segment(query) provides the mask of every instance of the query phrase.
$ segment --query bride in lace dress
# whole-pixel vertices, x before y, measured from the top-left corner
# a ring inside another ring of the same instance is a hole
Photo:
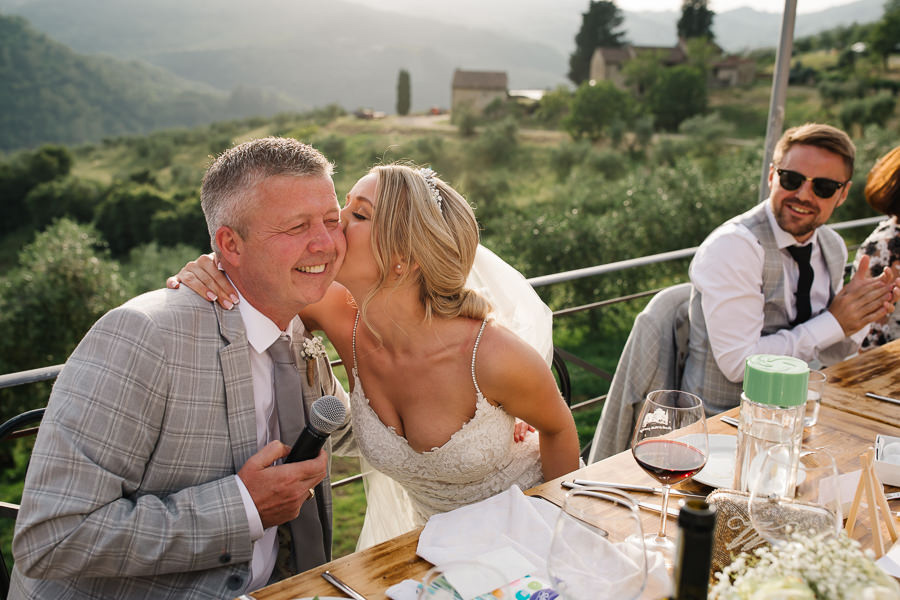
[[[552,352],[548,312],[523,277],[478,243],[478,225],[467,201],[429,169],[415,169],[402,164],[373,167],[349,192],[341,216],[347,241],[347,254],[336,280],[323,300],[300,313],[308,330],[324,330],[350,373],[352,425],[365,469],[375,469],[367,478],[367,512],[359,547],[366,547],[424,523],[427,517],[490,497],[516,484],[523,489],[572,471],[579,466],[579,447],[572,416],[560,395],[546,359]],[[178,278],[197,292],[228,298],[230,287],[209,258],[202,257],[179,272]],[[514,442],[516,417],[533,426],[539,433]],[[493,315],[491,303],[473,287],[488,291],[503,314]],[[537,316],[526,311],[538,305]]]

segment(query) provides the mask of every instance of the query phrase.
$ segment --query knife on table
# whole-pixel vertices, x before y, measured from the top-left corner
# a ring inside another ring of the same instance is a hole
[[[589,480],[575,479],[572,483],[576,486],[602,486],[614,488],[627,491],[633,491],[649,493],[662,494],[662,488],[649,486],[603,482],[593,481]],[[675,489],[670,489],[670,495],[675,496],[689,498],[705,499],[706,495],[690,493]]]
[[[634,502],[640,508],[654,512],[658,514],[662,512],[662,509],[660,505],[656,505],[648,502]],[[573,482],[567,481],[563,481],[561,486],[571,489],[578,489],[584,487]],[[669,507],[667,509],[668,516],[673,517],[677,517],[679,513],[679,508]]]
[[[722,422],[735,427],[739,427],[739,420],[733,417],[728,416],[724,416],[720,418]]]
[[[326,569],[320,576],[355,600],[366,600],[366,598],[332,573]]]
[[[866,396],[870,398],[887,402],[900,405],[900,400],[893,398],[876,394],[871,392],[866,392]]]

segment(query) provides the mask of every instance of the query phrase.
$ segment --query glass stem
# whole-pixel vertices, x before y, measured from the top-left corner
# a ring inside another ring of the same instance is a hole
[[[660,527],[657,536],[660,538],[666,538],[666,528],[668,513],[668,507],[669,493],[670,485],[663,485],[663,497],[661,509]]]

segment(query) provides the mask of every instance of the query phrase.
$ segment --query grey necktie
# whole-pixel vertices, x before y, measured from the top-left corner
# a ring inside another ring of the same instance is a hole
[[[325,547],[323,527],[317,501],[305,501],[297,518],[287,524],[288,528],[279,528],[279,548],[274,577],[278,579],[298,573],[326,562],[329,554]],[[297,367],[289,338],[283,334],[271,345],[267,351],[273,362],[273,379],[275,410],[281,432],[280,440],[287,445],[293,445],[306,423],[301,374]],[[291,552],[291,537],[299,542],[293,546],[303,548],[298,555]],[[286,535],[289,528],[291,536]],[[274,439],[271,430],[270,437]]]
[[[286,444],[293,445],[305,424],[301,376],[296,365],[289,338],[283,334],[270,346],[267,352],[273,361],[273,377],[275,408],[279,425],[281,431],[280,440]],[[270,430],[270,438],[274,438]]]

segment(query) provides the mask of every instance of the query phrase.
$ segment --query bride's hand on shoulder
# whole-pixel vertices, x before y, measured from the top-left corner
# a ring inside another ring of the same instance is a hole
[[[237,292],[225,275],[219,268],[215,253],[209,253],[189,262],[175,275],[167,279],[166,284],[168,288],[177,289],[182,283],[187,287],[199,295],[207,298],[211,301],[217,301],[224,309],[229,310],[239,301]]]
[[[514,433],[514,441],[518,443],[524,441],[527,433],[536,431],[534,427],[527,423],[518,419],[517,419],[515,424]]]

